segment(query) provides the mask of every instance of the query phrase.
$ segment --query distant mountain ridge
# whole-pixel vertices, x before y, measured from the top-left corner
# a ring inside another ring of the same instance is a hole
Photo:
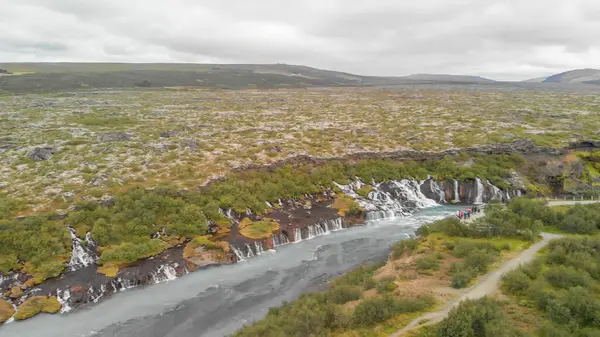
[[[110,88],[126,88],[145,87],[150,88],[173,87],[190,87],[236,89],[304,88],[311,87],[412,85],[416,84],[481,85],[503,83],[477,76],[440,74],[415,74],[407,76],[366,76],[337,71],[319,69],[306,66],[282,64],[204,64],[182,63],[173,64],[159,63],[0,63],[0,69],[4,70],[0,75],[0,92],[48,92]],[[546,77],[529,80],[524,82],[569,84],[574,83],[600,84],[600,69],[578,69]]]
[[[461,75],[435,74],[415,74],[403,77],[410,80],[423,81],[427,81],[457,83],[494,83],[497,81],[477,76]]]
[[[599,84],[600,80],[600,69],[587,69],[577,69],[564,72],[546,77],[537,78],[525,81],[523,82],[552,83],[572,84],[576,83]]]

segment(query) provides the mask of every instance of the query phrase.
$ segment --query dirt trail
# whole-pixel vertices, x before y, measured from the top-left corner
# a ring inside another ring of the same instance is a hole
[[[520,265],[530,262],[535,258],[537,252],[549,243],[551,240],[563,237],[557,234],[542,233],[542,240],[534,244],[514,258],[506,262],[499,268],[479,278],[477,284],[465,290],[459,298],[449,303],[441,310],[423,315],[415,319],[404,328],[391,335],[393,337],[401,336],[407,332],[425,326],[441,322],[447,316],[449,312],[461,302],[468,299],[478,299],[494,293],[498,288],[498,284],[504,274],[515,269]]]

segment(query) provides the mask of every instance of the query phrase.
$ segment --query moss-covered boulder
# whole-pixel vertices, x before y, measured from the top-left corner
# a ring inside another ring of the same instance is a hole
[[[1,324],[11,318],[15,312],[13,306],[9,303],[2,299],[0,299],[0,324]]]
[[[272,219],[268,218],[265,218],[259,221],[253,221],[248,218],[244,218],[239,225],[239,230],[241,234],[249,238],[258,240],[259,239],[265,239],[270,238],[272,234],[280,228],[280,224]]]
[[[62,306],[58,301],[56,297],[39,296],[35,296],[28,299],[24,302],[18,307],[17,312],[15,316],[15,320],[22,320],[30,318],[42,312],[47,313],[55,313],[59,312]]]
[[[364,210],[357,202],[348,195],[342,194],[333,203],[332,207],[338,210],[338,215],[343,216],[356,216],[362,214]]]
[[[231,250],[229,244],[224,241],[219,241],[215,242],[210,240],[208,236],[199,236],[191,240],[185,247],[183,253],[188,269],[195,270],[195,269],[217,264],[229,264],[233,262],[233,258],[231,254]]]

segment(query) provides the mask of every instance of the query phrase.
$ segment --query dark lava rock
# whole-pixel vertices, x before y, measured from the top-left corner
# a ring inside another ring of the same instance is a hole
[[[35,161],[40,161],[49,160],[52,156],[57,150],[53,148],[47,147],[43,148],[36,148],[30,153],[28,155],[29,158]]]
[[[177,135],[177,132],[175,131],[164,131],[166,132],[161,132],[159,136],[163,138],[168,138],[173,137]]]
[[[600,148],[600,140],[583,139],[585,140],[580,140],[569,145],[569,148],[575,149],[580,148],[584,148],[595,149]]]
[[[122,132],[111,132],[105,134],[98,137],[98,140],[104,142],[125,141],[131,140],[132,136],[126,133]]]

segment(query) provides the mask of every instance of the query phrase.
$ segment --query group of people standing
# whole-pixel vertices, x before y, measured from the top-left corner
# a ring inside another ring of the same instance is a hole
[[[469,208],[465,210],[459,210],[458,213],[457,218],[458,216],[459,220],[465,219],[470,219],[472,213],[473,214],[481,212],[481,209],[477,206],[473,206],[473,208]]]

